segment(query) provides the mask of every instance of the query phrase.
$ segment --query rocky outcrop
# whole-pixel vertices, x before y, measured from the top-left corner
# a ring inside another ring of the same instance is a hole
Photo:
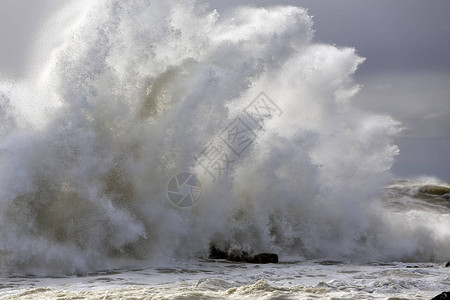
[[[450,299],[450,292],[444,292],[431,299],[432,300],[443,300]]]
[[[278,263],[278,255],[274,253],[259,253],[261,254],[257,254],[252,257],[252,261],[248,261],[251,263],[263,264],[266,263]]]
[[[450,193],[450,188],[445,186],[433,185],[423,185],[419,190],[420,193],[434,195],[443,195],[449,193]]]
[[[217,248],[213,245],[211,245],[209,253],[209,259],[227,259],[228,257],[228,253],[225,251],[223,251],[218,248]]]
[[[261,253],[253,255],[249,255],[248,252],[235,250],[231,251],[225,251],[218,248],[213,245],[210,248],[209,259],[223,259],[235,262],[242,262],[259,264],[274,263],[278,263],[278,255],[274,253]]]

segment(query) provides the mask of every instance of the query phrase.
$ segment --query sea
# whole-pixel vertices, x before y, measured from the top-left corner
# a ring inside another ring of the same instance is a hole
[[[390,169],[400,152],[394,138],[402,133],[403,125],[390,116],[362,110],[351,102],[361,88],[356,71],[364,61],[353,48],[315,42],[314,24],[306,9],[293,6],[252,7],[240,5],[223,16],[205,1],[88,0],[62,5],[40,29],[33,48],[29,50],[28,75],[19,78],[0,73],[0,299],[429,299],[450,288],[450,269],[445,267],[450,258],[450,183],[434,177],[396,178]],[[211,246],[228,253],[276,253],[279,263],[257,264],[208,258]]]

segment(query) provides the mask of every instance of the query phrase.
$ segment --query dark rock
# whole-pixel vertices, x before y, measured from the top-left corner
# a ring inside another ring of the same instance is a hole
[[[250,258],[247,252],[244,251],[234,250],[232,251],[231,251],[227,258],[227,260],[233,261],[236,262],[248,262],[249,257]]]
[[[252,263],[262,264],[271,263],[278,263],[278,255],[274,253],[261,253],[254,255],[251,259],[253,260],[248,262]]]
[[[433,195],[443,195],[449,193],[450,193],[450,188],[445,186],[433,185],[423,185],[419,190],[420,193],[423,193]]]
[[[446,263],[445,267],[450,267],[450,261]]]
[[[450,292],[444,292],[440,294],[431,299],[432,300],[443,300],[450,299]]]
[[[243,251],[235,250],[230,251],[222,250],[211,244],[210,248],[209,259],[223,259],[235,262],[242,262],[259,264],[274,263],[278,263],[278,255],[274,253],[261,253],[250,256],[248,252]]]
[[[213,245],[211,245],[210,249],[209,258],[212,259],[227,259],[228,257],[228,253],[217,248]]]

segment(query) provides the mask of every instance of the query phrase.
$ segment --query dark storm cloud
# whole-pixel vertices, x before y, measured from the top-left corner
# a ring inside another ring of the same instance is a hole
[[[362,80],[364,87],[355,97],[353,101],[355,105],[375,112],[384,113],[388,107],[390,114],[395,115],[398,120],[402,122],[403,129],[402,137],[412,138],[435,139],[450,140],[450,90],[448,86],[450,82],[450,73],[426,72],[419,72],[409,73],[403,72],[390,74],[386,72],[380,75],[376,75]]]
[[[347,1],[299,1],[309,8],[310,13],[315,15],[315,26],[317,39],[328,43],[355,47],[361,55],[368,58],[364,65],[359,70],[360,74],[391,71],[438,70],[450,71],[450,24],[449,19],[450,1],[396,1],[387,0],[365,1],[345,0]]]
[[[388,113],[402,123],[404,130],[395,141],[401,151],[393,166],[393,173],[401,178],[420,175],[437,176],[444,180],[450,181],[450,91],[449,85],[450,81],[450,72],[409,71],[405,72],[385,73],[380,72],[371,76],[367,76],[360,81],[365,85],[355,97],[353,103],[362,109],[384,114]]]

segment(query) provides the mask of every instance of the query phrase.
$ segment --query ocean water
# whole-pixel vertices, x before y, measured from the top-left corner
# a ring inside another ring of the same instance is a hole
[[[0,299],[204,299],[429,299],[450,288],[450,280],[449,269],[445,267],[445,262],[429,261],[372,261],[360,262],[319,259],[300,259],[281,255],[279,264],[250,264],[203,258],[167,261],[163,263],[153,262],[151,264],[142,262],[131,268],[111,269],[86,273],[44,276],[22,273],[10,274],[0,280]],[[430,178],[419,181],[396,181],[389,184],[385,191],[384,206],[397,214],[410,215],[428,213],[431,218],[448,217],[450,209],[449,193],[445,197],[418,192],[423,183],[438,183]],[[450,184],[440,183],[449,188]]]
[[[420,192],[421,185],[450,186],[438,179],[396,180],[389,170],[399,150],[392,140],[403,127],[389,116],[359,110],[352,105],[352,97],[360,88],[353,75],[363,60],[354,49],[315,43],[312,19],[303,8],[288,6],[263,8],[239,7],[224,17],[202,1],[135,1],[131,3],[111,1],[81,2],[61,8],[36,37],[36,46],[32,50],[28,76],[18,79],[0,75],[0,295],[9,298],[145,298],[168,299],[199,298],[327,298],[331,299],[382,298],[426,299],[448,288],[450,281],[445,262],[450,260],[450,223],[448,194],[434,195]],[[273,252],[280,256],[280,264],[258,265],[207,260],[211,244],[228,251]]]
[[[268,265],[239,264],[227,262],[200,261],[143,269],[121,270],[111,270],[78,277],[46,278],[20,277],[3,279],[0,294],[3,299],[174,299],[430,299],[449,287],[450,281],[447,269],[440,265],[429,263],[410,264],[400,263],[383,263],[353,264],[339,262],[319,261],[290,262]]]

